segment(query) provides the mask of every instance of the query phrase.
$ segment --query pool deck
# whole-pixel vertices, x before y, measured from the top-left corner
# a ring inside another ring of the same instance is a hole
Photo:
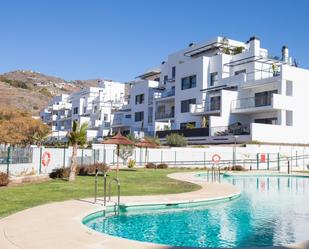
[[[97,232],[86,227],[81,221],[87,215],[94,212],[102,210],[102,206],[98,204],[93,204],[91,199],[84,200],[74,200],[52,203],[39,206],[22,211],[7,217],[0,220],[0,249],[101,249],[166,249],[187,248],[159,245],[129,240],[111,236]],[[127,205],[151,204],[166,203],[172,203],[193,201],[210,200],[232,196],[239,195],[239,189],[231,185],[224,183],[219,183],[209,184],[192,176],[198,173],[194,173],[176,173],[169,175],[172,178],[199,184],[201,189],[193,192],[178,194],[163,195],[143,196],[135,196],[121,197],[121,203]],[[276,247],[279,248],[309,248],[309,241],[300,244],[290,245],[286,247]]]

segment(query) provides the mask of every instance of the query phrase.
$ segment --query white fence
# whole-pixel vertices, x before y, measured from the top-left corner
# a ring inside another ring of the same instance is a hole
[[[215,164],[212,160],[214,155],[219,155],[220,160],[216,165],[221,167],[225,166],[229,166],[233,164],[233,156],[235,150],[236,164],[241,165],[249,169],[271,169],[275,170],[285,168],[289,159],[290,166],[297,170],[306,170],[309,163],[309,147],[291,146],[259,145],[247,145],[246,147],[222,146],[212,146],[205,148],[193,148],[189,147],[181,148],[168,148],[148,149],[148,154],[147,161],[152,162],[157,164],[161,163],[165,163],[172,167],[210,167]],[[54,168],[69,167],[73,148],[39,148],[33,147],[33,159],[31,163],[17,164],[0,164],[0,171],[4,172],[9,171],[10,175],[14,176],[32,174],[43,174],[50,173]],[[78,161],[79,165],[91,164],[95,162],[103,162],[111,165],[115,165],[117,160],[116,147],[112,145],[106,145],[99,144],[93,145],[93,149],[78,149]],[[135,160],[137,166],[144,166],[146,161],[145,152],[145,148],[136,148],[130,158]],[[124,164],[123,160],[119,158],[120,165]],[[49,162],[45,165],[41,161]],[[51,159],[48,161],[49,155]]]

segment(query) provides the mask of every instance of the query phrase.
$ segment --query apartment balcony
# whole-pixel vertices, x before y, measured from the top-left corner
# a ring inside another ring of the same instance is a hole
[[[219,115],[221,111],[221,101],[213,101],[209,102],[204,102],[200,104],[191,104],[190,107],[190,112],[191,114],[199,116],[200,114],[201,116],[208,115]]]
[[[175,96],[175,89],[173,88],[174,89],[165,90],[161,92],[155,92],[154,95],[154,99],[157,101],[163,99],[167,99],[167,98],[169,99]]]
[[[293,97],[289,96],[286,96],[278,94],[273,94],[267,97],[255,97],[245,98],[234,100],[232,101],[231,106],[231,112],[235,114],[239,113],[244,114],[257,113],[266,112],[270,112],[276,110],[293,110]]]
[[[171,113],[156,113],[155,116],[155,120],[162,120],[173,119],[174,117],[174,112],[169,112]]]
[[[210,130],[210,136],[229,136],[250,135],[251,131],[250,124],[242,124],[238,122],[235,123],[228,126],[221,126],[211,127]]]
[[[131,118],[126,118],[125,115],[118,115],[116,116],[115,116],[111,125],[113,127],[126,127],[130,126]]]

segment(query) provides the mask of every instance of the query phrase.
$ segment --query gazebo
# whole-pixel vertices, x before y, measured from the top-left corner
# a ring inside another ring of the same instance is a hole
[[[146,149],[151,148],[157,148],[158,146],[158,145],[152,142],[145,138],[143,139],[139,142],[134,145],[141,148],[146,148],[145,151],[145,162],[147,165],[148,152],[147,154],[148,150]]]
[[[120,134],[122,133],[118,132],[116,135],[102,142],[104,144],[113,144],[117,145],[117,158],[116,173],[116,177],[118,180],[119,166],[119,153],[120,145],[130,145],[134,146],[135,145],[134,142],[133,142],[126,137]]]

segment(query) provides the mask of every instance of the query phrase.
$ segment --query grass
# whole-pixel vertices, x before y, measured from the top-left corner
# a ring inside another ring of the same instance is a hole
[[[51,202],[90,197],[94,197],[94,176],[77,176],[76,182],[71,183],[62,179],[51,180],[43,183],[29,184],[12,187],[4,187],[0,189],[0,219],[11,214],[24,209]],[[167,177],[167,174],[178,172],[190,171],[191,170],[168,169],[158,170],[148,169],[146,170],[142,169],[135,171],[121,171],[119,176],[121,183],[121,195],[140,195],[161,194],[165,194],[187,192],[196,190],[200,188],[199,186],[191,183],[178,181]],[[108,178],[115,177],[115,172],[110,172]],[[101,185],[101,193],[103,193],[102,184]],[[115,194],[115,189],[113,189],[112,194]],[[101,177],[101,184],[103,181]]]

